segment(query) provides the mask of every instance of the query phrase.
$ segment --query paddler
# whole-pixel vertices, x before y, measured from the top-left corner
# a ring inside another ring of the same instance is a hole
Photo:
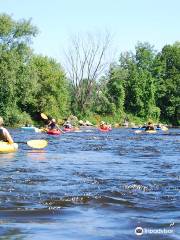
[[[47,126],[49,130],[58,130],[62,132],[63,133],[64,133],[59,127],[57,124],[55,119],[53,119],[55,118],[51,119]]]
[[[154,126],[152,122],[148,122],[147,127],[146,125],[145,131],[154,130],[155,130]]]
[[[100,126],[101,129],[105,130],[109,129],[107,124],[103,121],[101,121]]]
[[[72,128],[72,125],[68,119],[64,124],[63,127],[70,129]]]
[[[10,144],[13,144],[14,142],[10,134],[7,129],[3,127],[4,122],[2,117],[0,117],[0,141],[7,142]]]

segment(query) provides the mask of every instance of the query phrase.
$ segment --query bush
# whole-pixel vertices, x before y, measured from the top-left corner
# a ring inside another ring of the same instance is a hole
[[[33,122],[29,114],[25,112],[21,112],[19,109],[15,109],[12,111],[13,110],[9,111],[6,112],[6,116],[4,117],[5,121],[5,125],[12,126],[10,127],[21,126],[27,124],[28,124],[32,125],[33,123]]]

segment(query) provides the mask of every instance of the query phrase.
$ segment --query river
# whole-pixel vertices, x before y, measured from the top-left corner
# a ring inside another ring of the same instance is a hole
[[[176,240],[180,239],[180,129],[171,129],[167,132],[159,131],[155,134],[136,134],[130,129],[114,129],[109,133],[100,132],[96,129],[88,130],[84,129],[80,132],[71,132],[56,136],[50,136],[46,134],[29,132],[16,129],[10,131],[16,141],[26,141],[32,139],[48,139],[48,146],[42,150],[32,149],[25,144],[19,144],[19,151],[12,154],[0,154],[0,239],[13,239],[44,240],[48,239],[79,240],[125,240],[144,239],[161,240],[168,239]]]

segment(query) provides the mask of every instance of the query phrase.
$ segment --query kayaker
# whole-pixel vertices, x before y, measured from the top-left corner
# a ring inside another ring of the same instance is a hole
[[[152,122],[148,122],[148,124],[145,129],[146,130],[144,131],[155,130],[154,126]]]
[[[62,132],[63,133],[64,133],[59,127],[57,124],[55,119],[51,119],[53,120],[50,120],[49,124],[47,126],[49,130],[58,130]]]
[[[10,134],[7,129],[3,127],[4,122],[2,117],[0,117],[0,141],[8,142],[9,144],[13,144],[14,142]]]
[[[71,129],[72,127],[72,123],[71,125],[70,121],[66,121],[63,126],[65,128]]]
[[[100,126],[101,129],[106,130],[108,129],[108,125],[103,121],[101,121]]]

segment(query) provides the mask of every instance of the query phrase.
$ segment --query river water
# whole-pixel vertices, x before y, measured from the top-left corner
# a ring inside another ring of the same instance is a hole
[[[95,129],[89,130],[84,129],[80,132],[65,133],[60,136],[50,136],[46,134],[29,132],[20,130],[11,130],[11,133],[16,141],[26,141],[32,139],[47,139],[50,144],[43,150],[35,150],[30,148],[25,144],[19,144],[19,152],[12,154],[0,154],[0,239],[31,239],[44,240],[48,239],[79,240],[119,240],[148,239],[156,240],[173,239],[180,239],[180,133],[180,129],[172,129],[166,133],[160,131],[156,134],[135,134],[131,129],[114,129],[106,134]],[[138,227],[142,228],[136,233],[144,231],[141,236],[136,235],[134,230]]]

